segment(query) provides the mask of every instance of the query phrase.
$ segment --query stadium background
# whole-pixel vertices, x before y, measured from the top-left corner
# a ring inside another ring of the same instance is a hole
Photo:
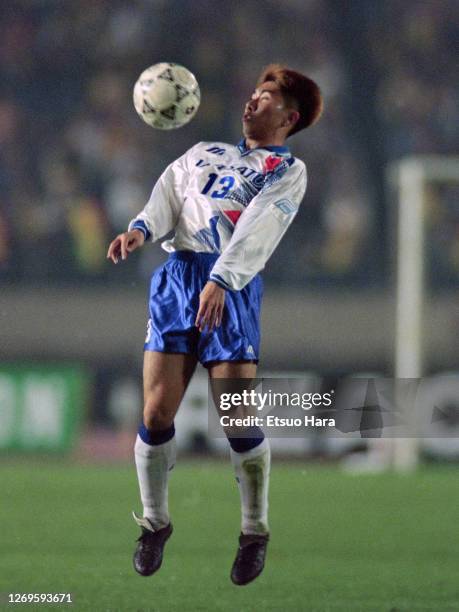
[[[206,463],[206,456],[225,457],[226,448],[207,437],[206,386],[203,372],[198,375],[178,422],[183,467],[174,472],[177,523],[193,525],[185,552],[177,543],[169,566],[158,579],[158,598],[151,602],[146,584],[140,589],[126,564],[134,536],[127,513],[136,503],[134,472],[127,464],[141,407],[141,349],[145,331],[147,282],[152,268],[166,258],[159,245],[149,246],[116,268],[104,259],[108,243],[142,207],[163,168],[197,140],[239,141],[241,110],[263,65],[278,60],[313,76],[325,94],[325,112],[320,124],[289,140],[293,153],[307,163],[310,184],[300,213],[264,273],[265,291],[261,372],[301,373],[324,382],[363,372],[392,376],[394,365],[394,283],[396,194],[387,179],[389,165],[408,155],[457,154],[459,121],[454,48],[459,26],[456,0],[320,0],[216,2],[97,0],[19,0],[5,3],[0,14],[0,424],[1,474],[7,493],[0,509],[5,528],[0,592],[55,591],[52,578],[64,563],[60,588],[75,591],[77,609],[254,609],[328,610],[458,610],[459,594],[452,578],[456,533],[446,529],[459,495],[455,460],[459,457],[457,405],[448,406],[450,418],[440,426],[451,432],[450,441],[423,440],[424,465],[413,475],[345,476],[336,460],[367,447],[365,441],[338,441],[321,436],[278,446],[279,457],[293,456],[273,473],[273,521],[280,534],[270,574],[243,597],[222,587],[220,599],[211,605],[224,574],[200,594],[187,592],[197,577],[188,571],[196,549],[201,556],[200,579],[209,580],[213,572],[202,559],[215,553],[195,535],[208,527],[229,540],[218,562],[229,567],[237,515],[237,500],[228,463]],[[458,370],[459,209],[456,186],[440,184],[427,192],[425,371],[428,375]],[[140,70],[157,61],[176,61],[192,69],[201,85],[202,105],[192,124],[171,134],[148,129],[135,114],[130,94]],[[43,553],[31,517],[47,537],[47,574],[34,571]],[[111,521],[121,541],[107,545],[101,533]],[[292,497],[287,522],[278,508],[287,494]],[[303,535],[303,548],[285,528],[285,521]],[[398,520],[395,532],[384,519],[395,507]],[[206,517],[206,499],[215,497],[215,514]],[[374,572],[364,575],[366,562],[374,564]],[[276,565],[282,568],[282,584],[277,583]]]

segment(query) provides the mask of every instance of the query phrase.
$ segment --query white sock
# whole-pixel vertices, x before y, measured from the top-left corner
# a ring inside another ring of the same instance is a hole
[[[148,445],[137,435],[135,446],[135,460],[140,491],[141,498],[143,505],[143,515],[149,519],[157,531],[170,523],[168,508],[168,483],[169,473],[175,463],[176,457],[176,443],[175,436],[165,443],[157,445]]]
[[[265,438],[262,443],[248,451],[240,453],[230,449],[232,463],[234,468],[240,493],[242,518],[241,525],[241,531],[245,534],[264,534],[269,532],[268,523],[268,495],[270,464],[270,448],[268,440]]]

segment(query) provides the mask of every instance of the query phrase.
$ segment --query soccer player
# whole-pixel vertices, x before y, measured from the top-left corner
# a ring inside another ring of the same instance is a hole
[[[261,271],[295,216],[306,189],[306,170],[303,162],[293,157],[285,143],[287,137],[313,124],[322,113],[322,99],[319,87],[309,78],[282,65],[272,64],[262,72],[254,93],[245,105],[242,121],[244,139],[237,145],[215,142],[200,142],[168,166],[157,182],[144,209],[110,245],[107,256],[116,264],[149,240],[155,242],[173,229],[176,235],[161,246],[170,254],[166,263],[154,271],[151,280],[147,334],[144,347],[144,400],[143,419],[135,442],[135,459],[144,517],[133,515],[142,532],[134,555],[134,569],[143,576],[154,574],[161,565],[164,546],[172,531],[168,508],[168,477],[176,459],[174,418],[198,361],[207,369],[211,379],[250,379],[256,376],[260,340],[259,321],[262,293]],[[242,520],[238,551],[231,572],[231,580],[238,585],[248,584],[263,571],[269,533],[267,514],[270,449],[261,429],[253,428],[248,435],[229,437],[230,452],[240,493]]]

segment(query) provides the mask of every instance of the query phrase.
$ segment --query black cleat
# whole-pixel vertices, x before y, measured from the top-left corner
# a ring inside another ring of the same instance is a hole
[[[143,576],[149,576],[155,573],[161,567],[164,547],[166,542],[171,535],[173,530],[171,522],[165,527],[155,531],[153,526],[148,518],[142,518],[133,513],[134,519],[141,528],[142,533],[138,540],[138,544],[134,554],[133,561],[135,571]]]
[[[242,586],[251,582],[263,571],[267,546],[269,539],[269,534],[262,535],[246,534],[241,533],[239,539],[239,546],[235,560],[231,572],[231,579],[234,584]]]

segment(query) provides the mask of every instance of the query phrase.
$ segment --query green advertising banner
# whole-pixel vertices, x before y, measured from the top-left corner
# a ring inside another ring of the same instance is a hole
[[[72,448],[77,436],[80,422],[85,411],[88,385],[88,376],[84,369],[76,366],[42,365],[0,365],[0,450],[41,451],[64,451]]]

